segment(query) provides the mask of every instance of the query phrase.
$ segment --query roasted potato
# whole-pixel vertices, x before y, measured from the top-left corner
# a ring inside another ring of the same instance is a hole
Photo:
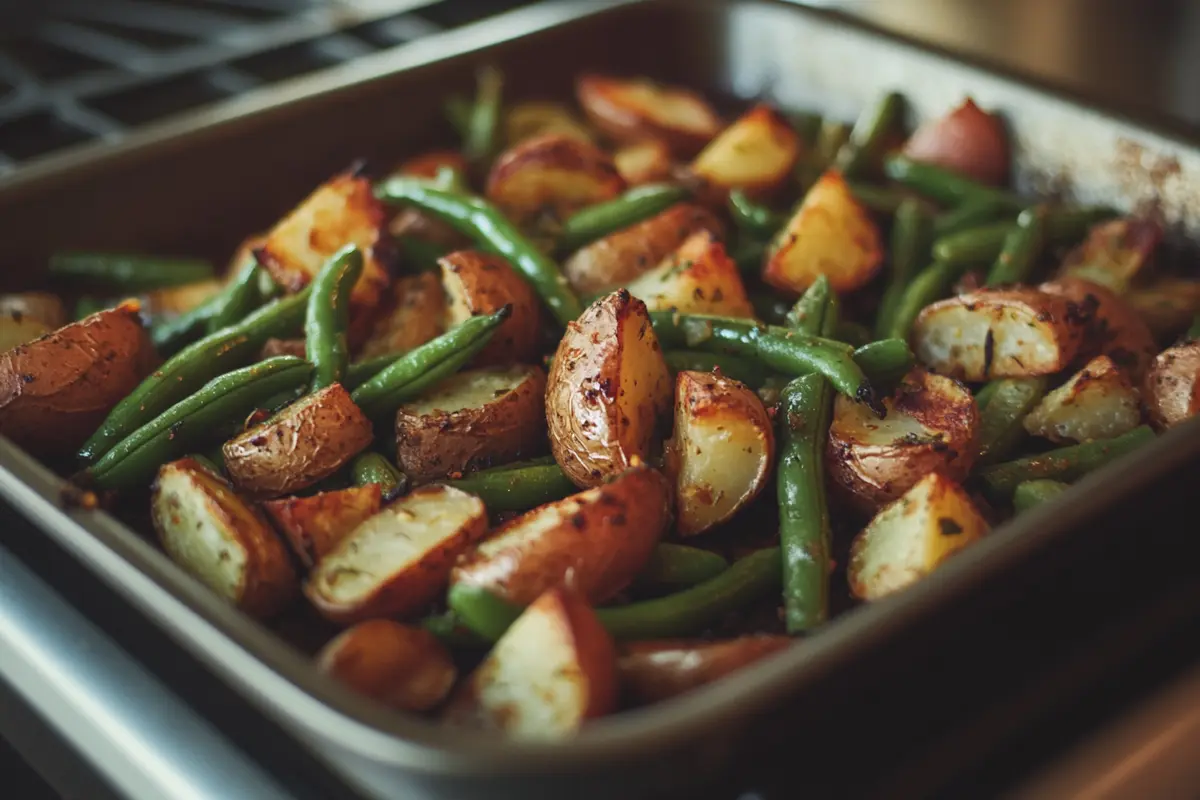
[[[642,79],[627,80],[597,75],[583,75],[576,82],[576,94],[581,106],[593,125],[615,141],[627,144],[651,139],[664,141],[678,157],[691,157],[701,150],[722,129],[722,121],[709,104],[697,94],[681,88],[664,86]]]
[[[1150,330],[1157,342],[1166,343],[1185,330],[1200,311],[1200,281],[1188,279],[1164,278],[1146,286],[1133,288],[1124,298]]]
[[[939,472],[956,481],[965,479],[976,458],[980,416],[974,397],[967,388],[953,379],[933,374],[919,368],[907,375],[893,396],[883,401],[887,411],[885,418],[879,419],[863,404],[839,395],[835,401],[832,424],[828,435],[826,461],[831,481],[846,493],[853,506],[866,511],[872,511],[900,497],[929,473]]]
[[[539,455],[547,449],[544,409],[546,374],[539,366],[514,365],[461,372],[441,383],[424,396],[397,409],[395,425],[398,467],[417,483],[443,478],[449,475]]]
[[[322,649],[317,658],[318,669],[367,697],[401,711],[422,712],[435,708],[447,697],[457,678],[457,669],[450,654],[442,643],[427,630],[385,619],[375,619],[362,622],[342,632]]]
[[[725,677],[750,664],[770,655],[780,652],[796,642],[792,637],[775,635],[749,635],[727,640],[672,640],[635,642],[625,645],[618,657],[617,672],[623,693],[632,701],[641,704],[649,704],[675,697]]]
[[[1118,293],[1124,293],[1135,279],[1142,273],[1153,256],[1162,238],[1163,228],[1156,220],[1137,218],[1123,218],[1100,223],[1092,228],[1087,238],[1067,256],[1059,270],[1058,276],[1082,278],[1106,287]]]
[[[51,330],[61,327],[70,321],[68,313],[62,301],[57,295],[46,292],[27,292],[15,294],[0,295],[0,318],[9,318],[16,322],[31,320],[39,322]]]
[[[510,304],[512,308],[510,316],[495,332],[489,342],[474,360],[475,365],[504,364],[535,361],[538,355],[542,322],[541,301],[531,285],[501,257],[469,250],[452,253],[439,260],[444,292],[447,302],[446,325],[451,328],[473,316],[490,314]]]
[[[487,512],[481,500],[453,487],[439,485],[420,488],[390,505],[358,526],[317,563],[303,588],[307,598],[324,617],[340,624],[351,624],[375,617],[408,616],[419,612],[444,589],[455,559],[487,531]]]
[[[173,561],[220,596],[256,618],[269,618],[285,608],[297,595],[297,579],[285,546],[263,516],[236,494],[228,483],[192,459],[186,458],[161,466],[152,489],[151,512],[153,524],[164,550]]]
[[[538,597],[508,629],[477,669],[470,675],[451,700],[444,719],[450,724],[496,730],[514,738],[537,739],[563,739],[576,733],[587,720],[607,714],[615,708],[617,697],[616,658],[613,642],[586,601],[564,588],[555,588]]]
[[[1126,374],[1107,356],[1101,355],[1091,361],[1064,384],[1048,394],[1023,420],[1024,428],[1028,433],[1060,443],[1083,442],[1099,439],[1113,438],[1129,431],[1141,424],[1141,410],[1137,391]]]
[[[716,137],[692,162],[690,172],[710,186],[725,190],[740,188],[752,195],[768,195],[792,178],[793,169],[802,153],[803,145],[792,126],[774,109],[762,103],[756,105]]]
[[[853,541],[848,574],[850,589],[854,596],[867,601],[875,600],[907,587],[929,574],[951,556],[987,533],[989,526],[964,490],[950,478],[937,471],[926,475],[900,498],[880,511]]]
[[[737,317],[754,318],[755,311],[748,297],[737,265],[728,255],[723,244],[707,231],[697,231],[661,264],[626,284],[629,292],[644,302],[650,311],[675,310],[681,313],[710,314]]]
[[[919,127],[904,146],[903,153],[914,160],[939,166],[985,184],[1004,185],[1008,180],[1010,165],[1010,148],[1006,130],[1000,118],[979,108],[970,97],[944,117],[930,120]]]
[[[613,155],[614,165],[627,185],[633,186],[664,181],[671,177],[674,165],[672,161],[670,149],[662,142],[657,140],[646,140],[619,148]]]
[[[1150,419],[1156,428],[1163,430],[1183,422],[1200,412],[1200,350],[1200,342],[1188,341],[1167,349],[1157,356],[1147,373],[1143,389],[1143,399]]]
[[[702,230],[710,232],[716,239],[723,239],[724,229],[720,221],[710,212],[696,205],[680,203],[646,220],[587,245],[568,258],[563,265],[563,272],[575,291],[582,295],[589,296],[625,285],[664,260],[693,234]]]
[[[256,258],[255,254],[266,242],[266,233],[258,233],[244,239],[239,245],[227,264],[222,277],[223,284],[227,286],[236,281],[238,275],[242,268]]]
[[[708,373],[682,371],[675,378],[675,431],[666,448],[666,467],[675,487],[676,529],[680,536],[699,534],[728,519],[758,496],[768,482],[774,455],[774,435],[772,423],[759,396],[738,381]]]
[[[437,275],[431,271],[399,279],[390,287],[383,313],[375,324],[370,336],[361,348],[360,357],[368,358],[394,352],[405,352],[426,343],[445,331],[446,300],[444,291]]]
[[[623,289],[594,302],[576,322],[570,323],[557,349],[549,375],[545,403],[545,412],[554,458],[575,485],[588,488],[630,467],[636,458],[647,459],[655,440],[658,420],[670,406],[670,373],[642,302]]]
[[[506,146],[511,147],[528,139],[547,134],[554,134],[577,139],[590,144],[594,143],[593,133],[568,107],[558,103],[541,101],[529,101],[516,104],[505,112],[504,125]]]
[[[625,185],[610,156],[594,145],[575,137],[559,134],[545,134],[521,142],[497,158],[488,176],[486,194],[513,222],[522,227],[530,227],[547,216],[559,222],[581,208],[614,198],[622,192]]]
[[[394,237],[412,237],[451,249],[469,246],[470,240],[446,222],[418,209],[411,207],[400,207],[388,224],[388,231]],[[437,178],[441,169],[450,168],[463,175],[467,174],[468,166],[463,155],[455,150],[435,150],[424,153],[400,163],[393,174],[432,179]]]
[[[371,424],[340,384],[333,384],[294,402],[269,419],[245,431],[224,444],[223,449],[226,470],[238,488],[257,497],[274,497],[299,491],[330,475],[371,443],[373,436]]]
[[[397,165],[394,171],[396,175],[434,179],[438,177],[440,171],[445,168],[454,170],[461,174],[465,174],[469,171],[466,159],[459,151],[446,149],[428,151],[407,159]]]
[[[110,410],[142,381],[156,365],[155,350],[140,320],[136,304],[125,304],[95,314],[0,354],[0,432],[38,457],[62,456],[75,450],[102,423]]]
[[[670,492],[667,480],[658,472],[645,466],[630,469],[610,482],[531,511],[499,527],[455,568],[451,580],[456,585],[479,586],[513,603],[526,606],[545,591],[567,584],[595,604],[604,602],[628,585],[645,566],[669,519]]]
[[[329,552],[361,523],[378,512],[381,506],[381,487],[374,483],[301,497],[288,497],[267,501],[262,504],[265,511],[287,540],[303,567],[310,568]]]
[[[367,177],[346,173],[335,177],[317,189],[269,232],[263,245],[253,252],[283,291],[294,293],[308,284],[332,255],[348,244],[358,245],[364,255],[364,267],[351,295],[351,341],[361,341],[369,331],[375,311],[382,301],[390,281],[389,273],[379,259],[376,247],[384,236],[385,212],[381,202],[375,198],[371,182]]]
[[[938,372],[971,382],[980,382],[997,378],[1048,375],[1067,368],[1083,345],[1088,323],[1095,313],[1062,296],[1027,288],[1011,289],[986,289],[937,302],[925,308],[919,315],[912,329],[911,343],[918,360]]]
[[[1098,355],[1107,355],[1135,380],[1139,380],[1158,351],[1153,335],[1141,317],[1123,298],[1107,288],[1081,278],[1067,277],[1038,286],[1041,291],[1061,296],[1077,305],[1085,322],[1084,339],[1076,360],[1085,362]]]
[[[839,172],[831,170],[824,174],[808,192],[792,217],[773,243],[763,270],[763,280],[770,285],[793,296],[802,293],[824,273],[833,287],[839,293],[855,291],[870,282],[883,262],[883,247],[879,230],[869,214],[857,201]]]
[[[154,318],[170,318],[186,312],[205,302],[221,291],[225,285],[224,280],[213,279],[176,286],[164,287],[147,293],[142,299],[142,310]]]

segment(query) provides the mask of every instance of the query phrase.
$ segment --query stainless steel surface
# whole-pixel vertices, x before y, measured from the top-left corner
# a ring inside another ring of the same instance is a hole
[[[437,129],[441,94],[449,84],[468,86],[473,66],[486,58],[506,68],[518,93],[562,94],[576,70],[594,68],[644,72],[744,96],[767,95],[784,104],[822,107],[848,117],[883,89],[899,87],[911,98],[918,117],[938,112],[967,93],[1006,112],[1016,133],[1019,182],[1024,186],[1053,186],[1083,201],[1156,202],[1169,219],[1194,232],[1200,222],[1188,185],[1200,171],[1200,155],[1184,142],[836,19],[773,2],[692,3],[657,0],[645,3],[552,3],[349,63],[266,95],[253,94],[216,110],[191,114],[90,153],[51,159],[18,174],[0,194],[0,215],[10,227],[0,255],[13,263],[42,264],[48,250],[68,246],[228,250],[246,232],[268,223],[323,177],[359,154],[396,156]],[[430,797],[645,796],[665,787],[702,783],[747,750],[767,717],[803,730],[819,702],[837,702],[836,682],[857,674],[891,643],[916,636],[1015,592],[1068,541],[1077,547],[1081,525],[1101,529],[1118,505],[1163,483],[1200,457],[1200,424],[1188,424],[1116,467],[1083,480],[1056,504],[1030,513],[954,559],[935,577],[888,601],[857,609],[796,650],[659,708],[599,721],[575,741],[552,745],[517,744],[463,732],[450,732],[386,712],[326,682],[297,652],[211,596],[140,537],[104,514],[59,508],[59,479],[6,442],[0,442],[0,493],[270,715],[308,739],[315,750],[337,762],[347,779],[382,796]],[[119,179],[122,203],[94,204]],[[950,649],[942,661],[948,670],[970,655]],[[872,683],[856,683],[853,692],[870,692]],[[54,220],[73,219],[68,230]]]

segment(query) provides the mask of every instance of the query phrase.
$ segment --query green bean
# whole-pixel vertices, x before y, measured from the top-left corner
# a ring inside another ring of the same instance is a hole
[[[766,291],[753,291],[748,293],[748,297],[754,310],[756,318],[769,324],[786,324],[791,308],[787,300],[774,292]]]
[[[351,462],[351,472],[355,486],[365,486],[371,484],[379,485],[383,499],[386,502],[396,498],[405,492],[408,486],[408,477],[394,466],[387,458],[377,452],[363,452]]]
[[[850,190],[857,202],[872,212],[886,216],[893,216],[905,200],[910,199],[905,193],[894,188],[877,186],[855,182],[849,182]]]
[[[160,257],[119,253],[73,252],[61,252],[50,256],[49,275],[52,280],[71,283],[73,288],[79,284],[102,286],[130,294],[166,287],[180,286],[213,278],[215,273],[211,262],[199,259]]]
[[[486,648],[491,644],[488,640],[480,636],[464,626],[459,616],[450,609],[442,613],[430,615],[421,620],[420,625],[431,633],[445,645],[449,647],[477,648]]]
[[[753,389],[759,388],[767,379],[768,373],[762,366],[749,360],[718,354],[686,350],[669,350],[664,352],[664,358],[673,375],[683,371],[712,372],[718,371],[723,375],[743,383]]]
[[[1016,225],[1007,236],[1002,250],[988,274],[986,281],[986,286],[995,287],[1026,282],[1030,278],[1044,247],[1046,210],[1043,206],[1036,206],[1023,210],[1018,217]]]
[[[1061,246],[1073,244],[1083,239],[1094,225],[1117,216],[1117,212],[1112,208],[1100,206],[1084,207],[1056,208],[1048,211],[1045,216],[1045,236],[1048,245]]]
[[[847,142],[839,151],[835,163],[846,179],[855,179],[861,177],[879,157],[888,137],[901,121],[904,110],[904,97],[898,93],[889,91],[875,106],[865,109],[855,124]]]
[[[207,330],[209,320],[222,310],[228,298],[228,290],[225,290],[184,313],[170,319],[152,320],[150,332],[151,339],[158,353],[166,358],[172,356]]]
[[[523,511],[543,505],[575,493],[579,490],[551,458],[550,463],[523,462],[476,472],[458,479],[445,481],[450,485],[477,496],[491,512],[502,511]]]
[[[503,76],[495,67],[485,66],[478,71],[476,98],[467,122],[467,134],[464,144],[464,153],[468,160],[476,164],[484,164],[497,149],[497,134],[500,120],[503,85]]]
[[[868,343],[854,351],[853,358],[876,389],[895,385],[911,370],[915,363],[914,355],[905,340],[892,338]]]
[[[1024,512],[1044,503],[1055,499],[1069,488],[1069,484],[1053,480],[1032,480],[1017,484],[1013,494],[1013,502],[1014,510],[1018,513]]]
[[[567,218],[563,224],[558,244],[559,252],[571,252],[606,235],[629,227],[656,215],[688,197],[689,191],[681,186],[669,184],[654,184],[635,187],[617,198],[585,208]]]
[[[830,338],[850,345],[859,348],[870,344],[873,335],[870,329],[860,323],[848,320],[839,320]]]
[[[837,300],[827,275],[821,274],[808,288],[787,314],[785,320],[787,326],[800,332],[819,337],[825,329],[826,316],[830,309],[831,299]]]
[[[976,404],[981,413],[984,411],[998,391],[1002,381],[993,381],[986,384],[975,393]]]
[[[929,251],[932,223],[919,201],[910,198],[905,200],[897,210],[892,231],[891,248],[891,273],[876,318],[875,334],[879,337],[886,336],[893,328],[896,312],[906,289],[925,261]]]
[[[368,381],[393,363],[406,355],[408,351],[397,351],[365,359],[348,365],[343,385],[348,391],[352,391]]]
[[[396,243],[399,249],[402,261],[406,266],[416,272],[430,271],[438,268],[438,261],[453,249],[416,236],[403,235],[396,238]]]
[[[986,407],[981,408],[979,443],[980,448],[978,464],[982,466],[998,462],[1010,456],[1020,443],[1024,431],[1023,422],[1025,417],[1045,395],[1047,384],[1046,377],[999,379],[989,384],[993,388],[987,399]]]
[[[885,159],[884,170],[888,177],[945,206],[956,206],[979,200],[991,200],[1013,209],[1023,209],[1026,204],[1013,194],[989,187],[940,167],[916,161],[902,155],[894,155]]]
[[[460,232],[485,245],[508,260],[510,264],[530,282],[562,326],[574,321],[582,312],[582,307],[555,263],[531,244],[501,212],[485,200],[438,188],[428,181],[412,178],[391,178],[379,188],[380,195],[389,202],[410,203],[442,219]]]
[[[751,236],[770,237],[786,224],[787,216],[779,213],[753,200],[741,189],[735,189],[730,192],[728,200],[729,211],[737,227]]]
[[[207,456],[200,453],[193,453],[185,457],[194,461],[202,467],[215,475],[219,476],[223,475],[223,470]]]
[[[304,360],[289,356],[279,356],[227,373],[208,382],[197,392],[172,406],[124,438],[87,470],[85,480],[98,489],[121,489],[145,486],[162,464],[213,438],[215,433],[230,422],[242,419],[257,407],[260,401],[287,389],[304,385],[309,379],[313,368]]]
[[[256,260],[252,259],[239,271],[230,285],[214,296],[219,299],[214,305],[213,313],[205,321],[206,332],[210,334],[239,322],[261,304],[262,299],[260,280],[260,268]]]
[[[1010,233],[1014,230],[1015,226],[1008,222],[997,222],[962,231],[936,240],[933,244],[932,252],[935,260],[956,265],[971,266],[981,265],[994,261],[1001,253]]]
[[[1192,341],[1200,340],[1200,315],[1197,315],[1194,319],[1186,333],[1184,339]]]
[[[938,239],[985,225],[1002,222],[1014,222],[1019,211],[992,197],[969,201],[939,215],[933,223],[933,236]]]
[[[806,191],[827,170],[842,147],[848,141],[851,131],[850,126],[837,120],[823,119],[815,141],[807,157],[801,159],[797,167],[797,177],[802,189]]]
[[[1049,479],[1072,482],[1092,471],[1096,470],[1146,444],[1154,439],[1154,432],[1148,426],[1141,426],[1118,437],[1071,446],[984,468],[979,473],[988,495],[994,499],[1003,500],[1011,497],[1017,485],[1030,480]]]
[[[832,393],[826,380],[821,375],[809,375],[794,379],[783,391],[779,413],[781,449],[777,475],[777,492],[780,516],[780,539],[782,555],[785,619],[788,633],[809,631],[827,620],[829,607],[830,556],[832,535],[830,518],[825,492],[824,451],[832,405]]]
[[[314,277],[306,309],[305,333],[306,359],[314,366],[312,392],[342,381],[347,370],[349,355],[347,332],[349,325],[351,291],[363,270],[363,256],[356,246],[350,245],[336,252]]]
[[[897,304],[890,330],[886,332],[889,337],[907,341],[913,324],[922,310],[930,304],[945,297],[950,291],[954,283],[966,271],[967,267],[954,263],[935,261],[931,266],[927,267],[916,276],[906,289]]]
[[[465,142],[469,135],[473,107],[471,101],[459,94],[448,96],[444,105],[444,114],[460,139]]]
[[[711,551],[679,544],[661,543],[656,546],[649,561],[637,578],[636,583],[641,586],[677,588],[685,588],[697,585],[720,574],[729,566],[727,560],[720,555]]]

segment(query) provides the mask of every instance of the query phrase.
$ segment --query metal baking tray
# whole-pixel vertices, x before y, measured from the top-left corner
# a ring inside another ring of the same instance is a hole
[[[524,745],[433,725],[386,711],[323,678],[297,650],[212,595],[174,566],[152,543],[105,514],[62,507],[60,479],[8,442],[0,439],[0,494],[264,712],[288,728],[365,792],[388,797],[640,797],[705,785],[740,759],[782,752],[811,788],[835,755],[864,742],[903,737],[960,711],[984,689],[970,679],[981,659],[1030,658],[1082,614],[1115,613],[1124,607],[1111,588],[1124,576],[1175,574],[1185,559],[1163,558],[1169,547],[1194,548],[1197,537],[1170,537],[1169,526],[1145,525],[1132,537],[1145,512],[1188,514],[1187,468],[1200,464],[1199,419],[1075,486],[1056,503],[1027,514],[956,557],[934,576],[902,594],[847,613],[801,647],[668,704],[597,721],[571,742]],[[649,75],[727,96],[767,98],[785,107],[817,107],[848,120],[881,92],[895,87],[906,93],[917,119],[939,113],[967,94],[1007,115],[1015,138],[1018,187],[1127,208],[1152,202],[1182,235],[1200,234],[1200,150],[1168,133],[839,16],[777,0],[648,0],[644,2],[555,2],[538,5],[360,60],[137,133],[125,141],[58,156],[27,167],[0,188],[0,256],[6,288],[33,287],[49,252],[73,246],[226,255],[246,233],[266,227],[322,180],[361,155],[384,162],[450,135],[440,115],[445,91],[470,85],[475,67],[489,61],[504,68],[514,95],[569,97],[574,74],[585,69]],[[915,657],[938,653],[939,687],[926,696],[912,688]],[[1193,591],[1178,595],[1178,604],[1197,601]],[[838,718],[854,702],[856,718]]]

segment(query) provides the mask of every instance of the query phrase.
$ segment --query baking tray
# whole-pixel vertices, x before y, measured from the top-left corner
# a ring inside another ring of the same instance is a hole
[[[866,741],[905,736],[954,714],[984,690],[969,678],[981,659],[1036,658],[1040,645],[1079,614],[1116,613],[1123,606],[1112,582],[1154,568],[1161,577],[1178,570],[1199,537],[1172,536],[1168,526],[1139,524],[1146,512],[1191,516],[1186,477],[1200,461],[1199,419],[1073,487],[1059,502],[1027,514],[958,556],[931,578],[895,597],[851,611],[801,647],[671,703],[598,721],[572,742],[522,745],[435,726],[388,712],[321,677],[306,657],[223,603],[172,565],[151,543],[104,514],[61,507],[60,480],[7,441],[0,440],[0,493],[265,713],[289,728],[363,790],[390,797],[640,797],[707,784],[740,759],[783,752],[813,790],[834,752]],[[918,119],[939,113],[968,93],[1012,121],[1019,187],[1125,208],[1152,203],[1181,234],[1200,233],[1200,153],[1185,141],[1127,118],[831,14],[772,0],[649,0],[645,2],[559,2],[540,5],[342,66],[218,108],[160,124],[113,146],[83,150],[30,165],[0,189],[0,256],[8,289],[34,286],[49,252],[70,246],[226,255],[247,232],[266,227],[321,181],[360,155],[385,162],[449,135],[440,113],[446,90],[469,86],[476,66],[491,61],[505,70],[514,95],[569,96],[573,75],[584,69],[646,74],[725,95],[768,98],[784,107],[817,107],[847,119],[887,88],[904,90]],[[910,697],[913,658],[933,651],[944,674],[930,697]],[[1197,602],[1195,590],[1177,595],[1175,606]],[[999,642],[988,631],[1024,632]]]

